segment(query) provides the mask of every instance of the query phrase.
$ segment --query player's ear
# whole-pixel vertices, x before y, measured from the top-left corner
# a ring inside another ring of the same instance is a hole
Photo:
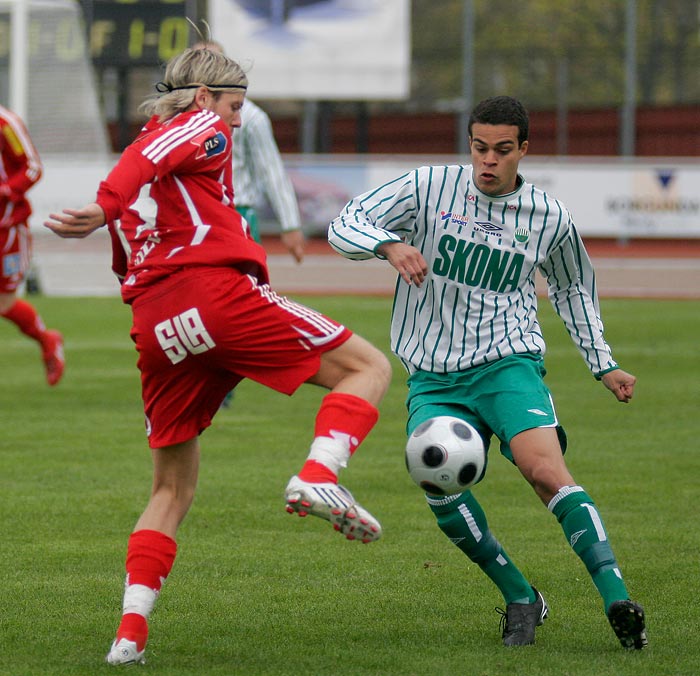
[[[519,150],[520,152],[520,156],[521,158],[525,156],[527,152],[529,143],[526,139],[520,146]]]
[[[210,103],[211,99],[211,94],[209,90],[204,86],[199,86],[195,92],[193,103],[197,108],[202,109],[207,109]]]

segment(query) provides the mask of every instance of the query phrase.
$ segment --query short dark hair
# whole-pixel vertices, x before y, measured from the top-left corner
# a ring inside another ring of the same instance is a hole
[[[472,134],[472,127],[474,123],[494,125],[513,125],[518,127],[518,144],[520,145],[529,138],[529,119],[527,111],[519,100],[508,96],[498,96],[483,100],[476,105],[471,113],[468,124],[468,131],[470,138]]]

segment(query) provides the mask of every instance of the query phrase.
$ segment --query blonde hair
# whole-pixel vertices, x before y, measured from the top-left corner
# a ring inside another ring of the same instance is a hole
[[[216,41],[209,39],[203,39],[197,42],[193,46],[192,44],[192,49],[207,49],[218,52],[223,54],[225,50],[224,49],[222,44]]]
[[[196,89],[201,86],[207,87],[217,98],[221,91],[245,91],[248,84],[247,76],[239,64],[222,53],[211,49],[201,49],[190,48],[170,60],[167,65],[163,81],[156,84],[156,88],[162,95],[149,98],[140,106],[140,110],[149,115],[157,115],[162,122],[188,109],[194,100]]]

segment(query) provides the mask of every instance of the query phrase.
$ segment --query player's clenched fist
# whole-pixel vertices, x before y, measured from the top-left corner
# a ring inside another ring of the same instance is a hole
[[[604,384],[616,397],[621,403],[628,403],[632,398],[636,381],[636,377],[620,369],[616,369],[601,376],[601,379]]]

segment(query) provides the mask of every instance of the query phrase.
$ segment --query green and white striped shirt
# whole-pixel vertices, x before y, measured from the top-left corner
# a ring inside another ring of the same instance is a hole
[[[233,131],[233,175],[234,201],[237,206],[260,209],[268,199],[283,232],[301,228],[301,218],[298,204],[293,186],[284,166],[280,152],[274,137],[270,119],[266,112],[250,100],[246,98],[241,110],[241,126]]]
[[[397,278],[392,315],[391,347],[410,373],[419,370],[442,373],[460,371],[517,353],[545,354],[545,344],[537,317],[535,272],[538,268],[547,280],[549,298],[592,373],[596,376],[617,366],[603,335],[593,267],[569,213],[561,203],[519,177],[520,186],[510,194],[492,197],[480,192],[473,181],[471,165],[423,166],[353,199],[330,225],[328,239],[332,247],[346,258],[359,260],[374,257],[377,245],[389,241],[403,241],[418,248],[428,263],[428,274],[420,289]]]

